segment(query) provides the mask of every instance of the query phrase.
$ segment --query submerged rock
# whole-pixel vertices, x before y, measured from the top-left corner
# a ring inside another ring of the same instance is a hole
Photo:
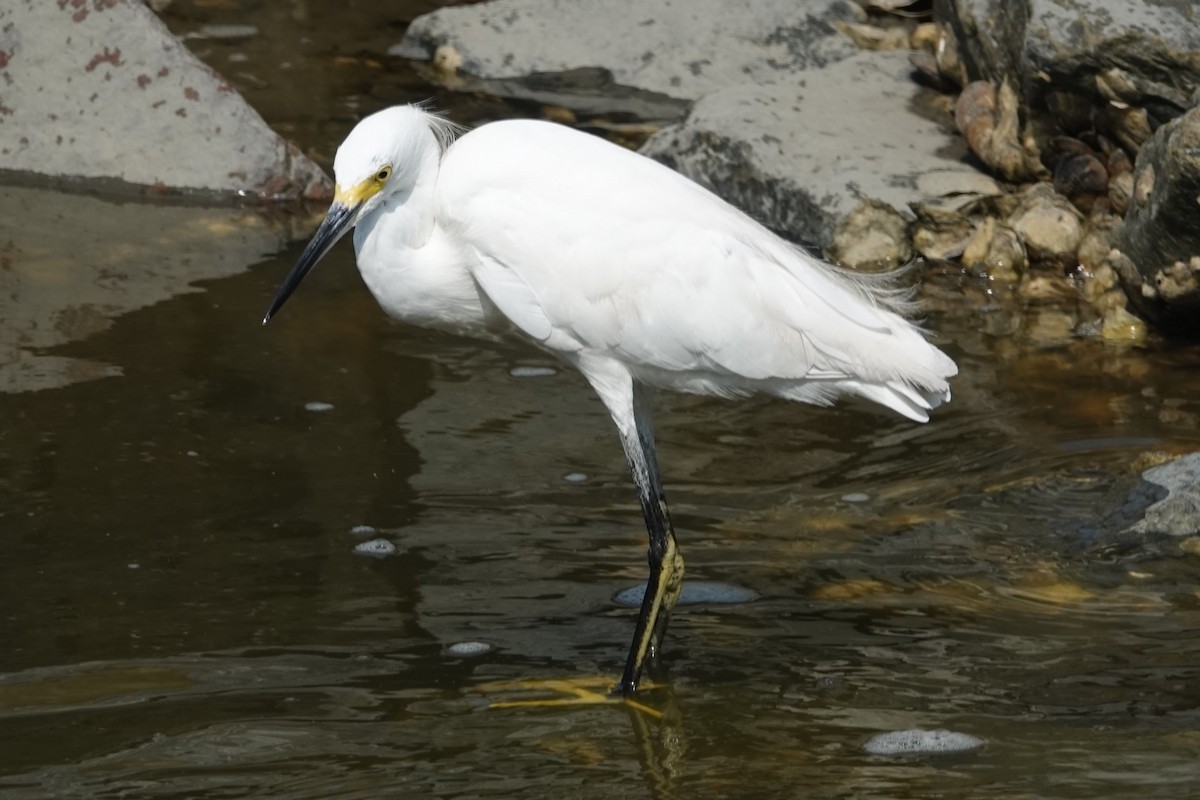
[[[885,733],[874,736],[865,743],[864,749],[868,754],[879,755],[941,754],[964,752],[977,748],[983,744],[983,740],[968,734],[943,729],[929,730],[912,729]]]
[[[329,196],[331,185],[320,169],[269,127],[221,77],[190,54],[141,1],[123,0],[90,3],[10,0],[0,6],[0,168],[57,177],[113,180],[155,189],[249,194],[267,197]]]
[[[1193,453],[1147,470],[1142,475],[1143,480],[1166,490],[1167,496],[1147,508],[1143,519],[1129,529],[1136,533],[1157,533],[1175,536],[1185,536],[1200,533],[1200,453]]]

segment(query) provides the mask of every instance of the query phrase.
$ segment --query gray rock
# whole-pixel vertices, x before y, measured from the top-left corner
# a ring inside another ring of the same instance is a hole
[[[192,56],[141,1],[109,0],[94,3],[9,0],[0,6],[0,165],[6,169],[52,176],[116,180],[139,186],[209,192],[241,192],[266,196],[328,195],[328,178],[293,146],[276,134],[219,75]]]
[[[1167,489],[1167,496],[1147,508],[1143,519],[1130,528],[1134,533],[1160,533],[1175,536],[1185,536],[1200,533],[1200,453],[1193,453],[1168,463],[1146,470],[1142,476],[1143,480]]]
[[[1197,198],[1200,194],[1200,111],[1199,107],[1159,129],[1139,152],[1134,173],[1134,186],[1129,208],[1116,236],[1116,250],[1110,253],[1110,259],[1132,303],[1147,318],[1163,327],[1200,336],[1200,248],[1200,228],[1197,224]]]
[[[1028,81],[1044,94],[1059,92],[1079,96],[1090,102],[1113,102],[1148,111],[1153,125],[1170,120],[1191,107],[1200,84],[1200,10],[1193,2],[1112,2],[1108,0],[1029,0],[1030,12],[1024,39],[1024,67]]]
[[[933,0],[934,18],[950,36],[957,50],[958,59],[966,73],[963,77],[967,81],[986,80],[998,85],[1007,77],[1012,86],[1021,86],[1025,24],[1029,16],[1029,0]]]
[[[836,20],[863,20],[863,11],[849,0],[746,0],[740,4],[717,0],[540,0],[495,0],[485,3],[444,8],[416,19],[391,54],[431,61],[440,47],[454,48],[458,57],[445,58],[461,71],[480,78],[501,79],[590,68],[606,69],[616,84],[691,100],[733,84],[767,82],[800,68],[830,63],[856,53],[854,45],[832,27]]]
[[[954,40],[968,80],[985,79],[997,84],[1007,78],[1014,87],[1021,86],[1029,106],[1050,112],[1067,132],[1098,129],[1133,150],[1154,128],[1194,106],[1200,86],[1200,8],[1188,1],[1114,3],[1108,0],[934,0],[934,15]]]
[[[807,70],[788,76],[787,82],[766,86],[737,86],[701,98],[684,122],[664,129],[648,141],[641,152],[667,163],[749,212],[760,221],[796,240],[829,248],[840,224],[866,203],[877,200],[899,211],[924,198],[960,193],[996,193],[996,183],[963,162],[967,144],[932,113],[914,113],[915,109],[930,108],[933,93],[914,84],[907,52],[864,52],[821,69]]]

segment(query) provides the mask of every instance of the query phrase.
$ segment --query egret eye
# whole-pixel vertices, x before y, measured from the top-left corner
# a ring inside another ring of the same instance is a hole
[[[381,184],[387,181],[391,174],[392,170],[390,165],[379,170],[375,177],[376,182]]]

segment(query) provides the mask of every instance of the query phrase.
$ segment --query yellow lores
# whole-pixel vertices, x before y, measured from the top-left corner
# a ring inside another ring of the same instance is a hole
[[[335,184],[334,203],[353,209],[370,199],[382,191],[392,173],[391,165],[383,167],[373,176],[356,184],[348,190],[344,189],[340,184]]]

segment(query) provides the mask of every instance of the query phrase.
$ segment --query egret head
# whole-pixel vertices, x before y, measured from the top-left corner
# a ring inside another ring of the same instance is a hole
[[[302,280],[343,235],[361,219],[371,213],[391,196],[404,196],[412,191],[430,158],[436,161],[458,132],[455,125],[417,106],[396,106],[376,113],[361,120],[338,149],[334,160],[335,188],[334,201],[318,229],[278,291],[263,319],[264,324],[279,310]]]

